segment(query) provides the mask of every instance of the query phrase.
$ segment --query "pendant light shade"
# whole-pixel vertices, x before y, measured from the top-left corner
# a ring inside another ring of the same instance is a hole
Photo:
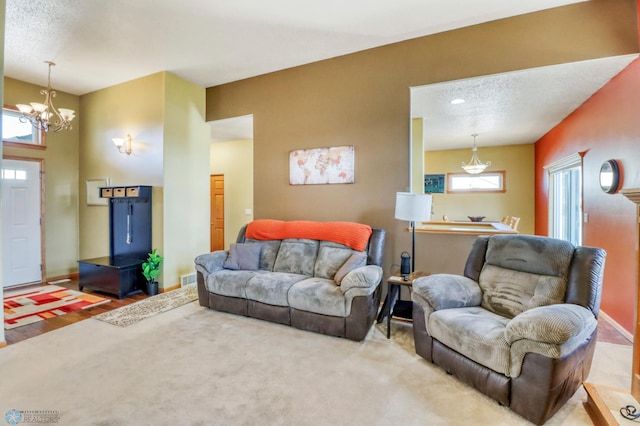
[[[472,155],[471,159],[468,163],[462,162],[461,166],[467,173],[472,174],[479,174],[483,172],[487,167],[491,165],[490,161],[483,163],[479,160],[477,152],[476,140],[477,134],[472,134],[474,140],[473,141]]]

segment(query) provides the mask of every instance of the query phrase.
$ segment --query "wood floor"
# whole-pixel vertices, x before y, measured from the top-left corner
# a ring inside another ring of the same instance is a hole
[[[126,298],[120,299],[115,296],[84,289],[83,292],[90,293],[109,298],[111,302],[91,308],[77,311],[53,318],[26,325],[5,331],[5,339],[7,344],[10,345],[24,340],[83,320],[95,315],[125,306],[148,297],[143,293],[136,294]],[[56,285],[75,290],[79,290],[77,277],[66,282],[57,282]]]
[[[5,338],[8,345],[10,345],[41,334],[81,321],[95,315],[125,306],[148,297],[143,292],[123,299],[85,289],[85,292],[109,297],[111,300],[109,303],[83,310],[73,312],[68,314],[9,330],[5,330]],[[624,345],[632,345],[632,342],[621,333],[607,320],[600,316],[598,323],[598,341]],[[70,281],[55,284],[71,289],[78,290],[78,279],[76,278]]]

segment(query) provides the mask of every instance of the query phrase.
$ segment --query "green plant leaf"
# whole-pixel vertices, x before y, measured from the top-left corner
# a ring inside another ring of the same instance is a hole
[[[143,262],[141,266],[144,277],[149,281],[154,281],[159,276],[160,272],[160,266],[164,258],[157,253],[157,249],[153,249],[152,253],[149,253],[147,258],[145,262]]]

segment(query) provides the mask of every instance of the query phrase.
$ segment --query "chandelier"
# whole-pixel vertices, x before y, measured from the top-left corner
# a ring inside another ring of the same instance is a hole
[[[57,132],[59,131],[72,129],[71,122],[75,116],[75,110],[62,108],[56,109],[53,104],[53,99],[56,95],[55,91],[51,89],[51,69],[56,63],[49,61],[45,61],[48,65],[48,81],[47,88],[40,91],[41,94],[45,96],[44,103],[30,102],[30,105],[20,104],[16,105],[22,114],[20,118],[22,122],[30,122],[36,130],[48,132],[50,130]]]
[[[491,165],[490,161],[483,163],[479,160],[477,153],[476,140],[477,134],[472,134],[473,138],[474,138],[472,151],[472,155],[471,159],[469,163],[462,162],[461,166],[467,173],[472,174],[479,174],[483,172],[487,167]]]

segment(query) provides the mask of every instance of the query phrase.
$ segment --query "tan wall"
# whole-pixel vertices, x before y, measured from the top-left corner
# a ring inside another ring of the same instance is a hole
[[[209,251],[209,157],[202,152],[209,147],[209,128],[204,119],[205,103],[205,89],[169,73],[164,73],[165,81],[164,122],[164,221],[161,235],[164,240],[157,247],[163,247],[164,262],[163,267],[164,287],[168,288],[179,284],[179,276],[194,272],[194,258],[198,255]]]
[[[78,249],[78,181],[79,131],[82,114],[79,110],[79,97],[58,91],[54,102],[54,106],[68,108],[77,111],[76,117],[72,123],[73,129],[69,131],[46,133],[46,150],[41,150],[11,147],[4,148],[3,155],[44,159],[45,183],[45,261],[46,265],[45,278],[62,276],[77,271]],[[39,93],[42,87],[10,78],[4,78],[4,103],[11,105],[41,100],[45,97]],[[47,72],[44,65],[43,72]]]
[[[535,144],[519,145],[484,147],[478,149],[478,156],[482,162],[491,161],[491,165],[486,171],[505,171],[506,192],[500,193],[485,193],[433,194],[432,220],[440,220],[445,213],[451,220],[468,220],[467,216],[485,216],[487,221],[500,221],[503,216],[515,216],[521,218],[518,229],[522,233],[533,234],[535,227],[535,218],[534,193],[531,189],[535,182],[534,164],[535,160]],[[430,174],[463,173],[460,167],[462,161],[468,162],[471,156],[471,149],[463,149],[425,152],[425,173]]]
[[[108,207],[86,206],[86,194],[82,191],[85,179],[110,177],[112,185],[153,185],[152,219],[153,225],[152,244],[165,259],[159,281],[163,289],[179,285],[179,276],[193,271],[193,258],[208,249],[208,156],[201,153],[208,148],[209,129],[204,120],[204,89],[166,72],[161,72],[81,96],[81,111],[84,117],[81,135],[83,141],[80,154],[80,253],[83,258],[109,255]],[[111,139],[131,134],[133,141],[133,152],[129,156],[118,153]]]
[[[164,85],[163,72],[83,95],[80,100],[80,108],[82,123],[80,135],[82,142],[80,149],[80,183],[79,187],[80,211],[80,258],[90,258],[109,255],[109,218],[107,206],[86,206],[86,179],[110,178],[110,185],[150,185],[154,187],[152,196],[153,234],[153,246],[157,247],[162,241],[163,142],[163,121]],[[119,154],[112,141],[113,137],[124,137],[127,133],[132,136],[132,155]]]
[[[424,170],[424,147],[423,141],[424,137],[423,118],[413,118],[411,121],[411,149],[410,153],[411,157],[411,164],[410,168],[411,172],[411,190],[410,192],[419,194],[424,193],[424,174],[426,173]]]
[[[164,287],[177,286],[179,276],[193,271],[193,257],[208,250],[208,188],[209,158],[202,153],[209,147],[209,130],[204,120],[205,89],[167,73],[159,73],[78,97],[59,92],[55,103],[79,111],[73,131],[47,134],[47,150],[5,148],[4,155],[44,158],[46,174],[46,260],[48,277],[65,275],[78,271],[76,260],[109,255],[109,237],[108,206],[86,206],[86,179],[110,178],[110,185],[153,185],[153,244],[166,257],[161,282],[167,281]],[[5,103],[12,104],[39,99],[41,87],[6,78]],[[113,137],[121,137],[131,133],[134,150],[130,156],[119,153],[112,142]]]
[[[218,142],[210,144],[210,174],[223,174],[225,181],[225,203],[224,207],[225,221],[225,248],[229,248],[230,243],[235,242],[239,229],[245,224],[253,220],[253,214],[245,214],[245,209],[250,209],[253,213],[253,140],[237,140],[239,141]]]
[[[254,202],[256,218],[327,220],[347,220],[361,222],[386,229],[385,271],[389,271],[401,252],[410,246],[410,235],[405,230],[407,224],[393,218],[395,192],[405,190],[409,183],[410,87],[414,86],[548,65],[638,52],[636,1],[631,0],[616,1],[590,1],[415,39],[207,89],[207,121],[250,114],[254,114],[254,157],[259,160],[254,163]],[[355,144],[356,178],[353,185],[288,186],[288,154],[292,149]],[[417,250],[421,254],[416,261],[417,268],[433,271],[461,267],[469,249],[444,250],[429,239],[419,236]]]

